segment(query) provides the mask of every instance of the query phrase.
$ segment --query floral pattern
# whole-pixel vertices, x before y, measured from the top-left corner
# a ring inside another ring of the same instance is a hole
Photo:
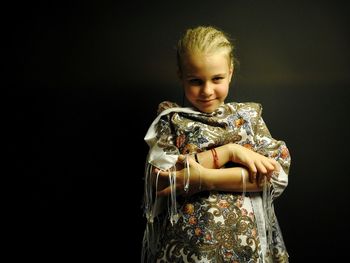
[[[259,241],[254,216],[251,205],[248,198],[243,202],[241,195],[217,193],[211,193],[208,197],[200,198],[194,196],[189,200],[185,201],[182,206],[180,218],[175,227],[169,224],[161,241],[162,247],[159,251],[157,262],[257,262],[259,255]]]
[[[260,242],[254,210],[248,192],[244,199],[240,193],[212,192],[203,192],[184,199],[179,198],[178,202],[179,210],[179,219],[175,225],[170,224],[165,212],[160,218],[159,223],[163,228],[159,233],[159,243],[155,262],[250,262],[263,262]],[[169,154],[183,154],[203,151],[211,148],[229,143],[237,143],[278,161],[286,174],[288,174],[290,162],[290,155],[284,142],[272,138],[261,116],[261,105],[256,103],[227,103],[218,108],[215,112],[198,114],[174,112],[162,116],[157,126],[157,145]],[[283,243],[282,236],[273,236],[276,245],[269,257],[270,262],[288,262],[288,255],[283,246],[277,243]],[[276,176],[275,194],[273,199],[282,193],[286,184],[278,183],[278,177]],[[178,105],[170,102],[164,102],[159,105],[158,113]]]

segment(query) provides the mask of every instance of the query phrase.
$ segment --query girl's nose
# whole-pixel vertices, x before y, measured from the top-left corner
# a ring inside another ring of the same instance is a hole
[[[202,88],[201,93],[203,96],[208,97],[212,95],[214,90],[212,84],[207,82],[205,83],[204,83]]]

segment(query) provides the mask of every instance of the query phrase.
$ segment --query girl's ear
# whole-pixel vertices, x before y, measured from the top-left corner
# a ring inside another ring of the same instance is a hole
[[[231,82],[233,75],[234,71],[234,67],[232,63],[231,64],[229,72],[229,82]]]

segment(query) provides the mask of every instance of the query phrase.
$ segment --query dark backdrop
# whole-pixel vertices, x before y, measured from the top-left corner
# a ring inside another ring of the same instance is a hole
[[[144,221],[141,208],[144,160],[148,148],[142,139],[155,115],[158,102],[167,99],[181,103],[182,93],[176,74],[174,47],[177,39],[185,28],[202,24],[218,26],[230,34],[237,45],[237,56],[240,62],[228,100],[261,102],[264,108],[263,116],[274,138],[285,140],[292,155],[289,187],[276,203],[276,210],[291,257],[291,262],[308,262],[345,259],[348,233],[346,216],[350,209],[346,201],[350,182],[346,156],[348,149],[348,112],[350,55],[348,6],[334,1],[323,2],[285,1],[190,1],[182,3],[138,3],[131,1],[123,5],[98,3],[69,4],[59,1],[13,5],[3,11],[9,16],[5,24],[9,25],[10,61],[5,66],[9,70],[5,113],[9,118],[8,156],[9,176],[14,179],[5,201],[10,204],[13,224],[10,245],[28,259],[95,259],[101,262],[111,257],[113,261],[129,255],[129,262],[139,262],[139,258]]]

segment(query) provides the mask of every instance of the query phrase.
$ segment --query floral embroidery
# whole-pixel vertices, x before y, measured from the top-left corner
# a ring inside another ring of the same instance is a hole
[[[258,262],[259,256],[259,240],[257,234],[256,225],[251,206],[242,207],[241,195],[227,194],[212,194],[207,198],[201,198],[199,203],[195,197],[184,203],[182,207],[182,213],[178,222],[175,226],[168,225],[161,241],[162,247],[158,256],[158,262],[199,262],[204,259],[208,262],[249,262]],[[248,210],[250,212],[248,217]]]
[[[179,200],[178,204],[180,208],[179,219],[176,224],[172,225],[165,218],[165,225],[159,233],[159,247],[156,257],[158,262],[250,262],[262,262],[261,246],[254,213],[248,193],[243,201],[241,193],[223,193],[211,192],[194,195],[187,200]],[[283,141],[278,141],[273,139],[260,115],[261,105],[254,103],[229,103],[222,106],[212,114],[171,113],[162,117],[157,127],[158,145],[170,153],[184,154],[203,151],[210,148],[229,143],[236,143],[265,155],[276,159],[281,165],[286,174],[288,174],[290,159],[289,152]],[[276,245],[272,252],[273,262],[288,262],[288,255],[283,245]],[[176,105],[168,102],[158,108],[166,109]],[[280,236],[273,236],[276,244],[283,243]],[[286,187],[281,184],[276,187]]]

